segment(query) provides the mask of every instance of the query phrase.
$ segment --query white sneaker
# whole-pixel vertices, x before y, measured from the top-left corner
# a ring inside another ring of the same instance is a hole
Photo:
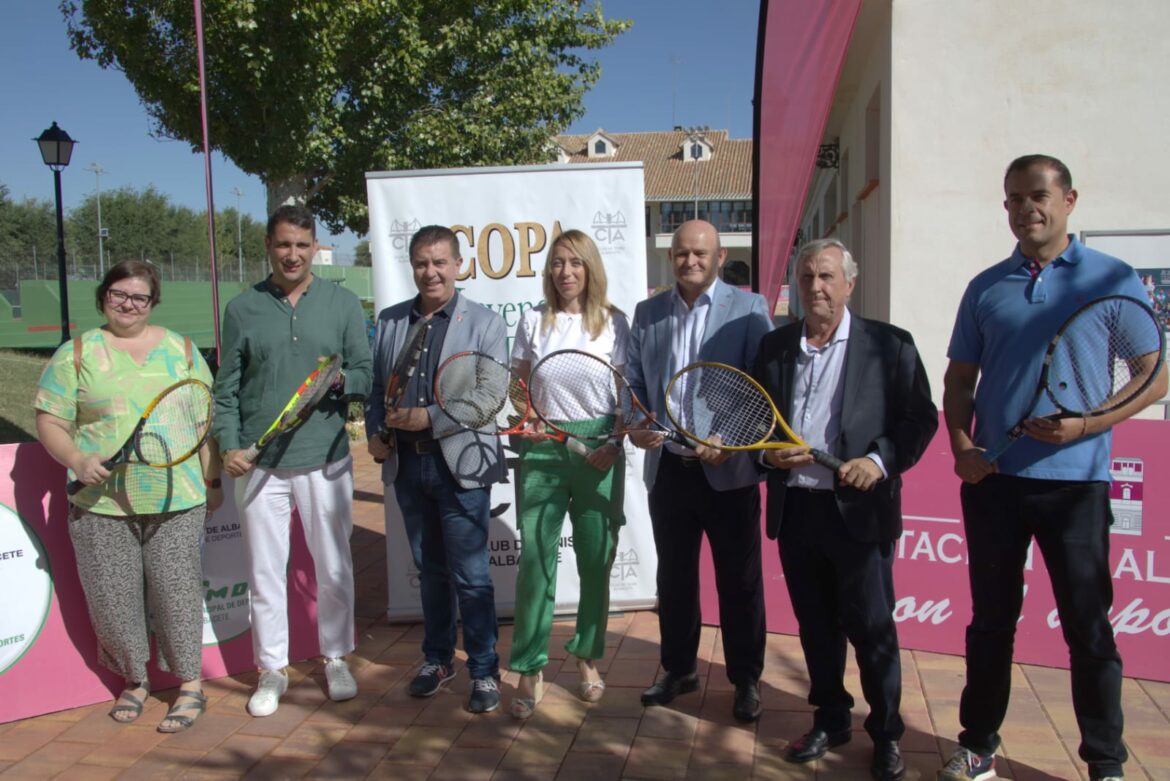
[[[261,674],[257,688],[249,700],[247,708],[250,714],[255,717],[265,717],[271,715],[277,710],[280,698],[286,691],[288,687],[288,678],[286,673],[282,671],[263,670]]]
[[[326,659],[325,671],[329,696],[331,700],[340,702],[354,698],[357,693],[357,685],[344,658]]]

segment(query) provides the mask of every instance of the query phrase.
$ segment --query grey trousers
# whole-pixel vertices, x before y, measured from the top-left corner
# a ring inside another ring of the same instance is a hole
[[[94,514],[73,506],[69,526],[80,578],[98,643],[99,661],[106,667],[122,675],[127,682],[147,682],[147,663],[150,658],[150,634],[156,636],[159,668],[172,672],[185,681],[200,678],[203,628],[201,548],[207,512],[205,504],[182,511],[125,517]]]

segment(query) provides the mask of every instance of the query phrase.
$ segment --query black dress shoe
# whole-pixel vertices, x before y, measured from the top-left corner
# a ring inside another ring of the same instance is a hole
[[[677,675],[668,671],[663,677],[642,693],[641,698],[642,705],[665,705],[671,702],[677,695],[692,692],[698,689],[699,683],[697,673],[693,672],[685,675]]]
[[[878,781],[901,781],[905,775],[905,765],[897,741],[882,740],[874,742],[874,752],[871,767],[871,776]]]
[[[758,683],[754,681],[736,686],[733,708],[733,716],[737,721],[747,723],[753,722],[759,719],[761,712],[761,703]]]
[[[816,727],[788,746],[784,756],[787,761],[795,763],[805,763],[821,758],[829,748],[841,745],[850,741],[851,737],[851,731],[847,729],[842,731],[829,733],[819,728]]]

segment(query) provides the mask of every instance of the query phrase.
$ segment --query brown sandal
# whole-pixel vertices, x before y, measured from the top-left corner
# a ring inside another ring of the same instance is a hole
[[[205,712],[208,697],[200,691],[180,690],[178,698],[164,718],[163,722],[169,721],[176,722],[178,726],[170,726],[164,727],[161,722],[157,729],[162,733],[175,733],[183,731],[191,727],[197,718]],[[195,702],[177,703],[183,696],[196,701]],[[194,715],[182,715],[185,711],[194,713]]]

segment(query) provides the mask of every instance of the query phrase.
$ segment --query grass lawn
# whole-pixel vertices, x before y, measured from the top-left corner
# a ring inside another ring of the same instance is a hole
[[[52,353],[46,351],[0,350],[0,375],[8,378],[8,391],[0,394],[0,444],[7,443],[35,441],[35,415],[32,404],[40,376]]]

